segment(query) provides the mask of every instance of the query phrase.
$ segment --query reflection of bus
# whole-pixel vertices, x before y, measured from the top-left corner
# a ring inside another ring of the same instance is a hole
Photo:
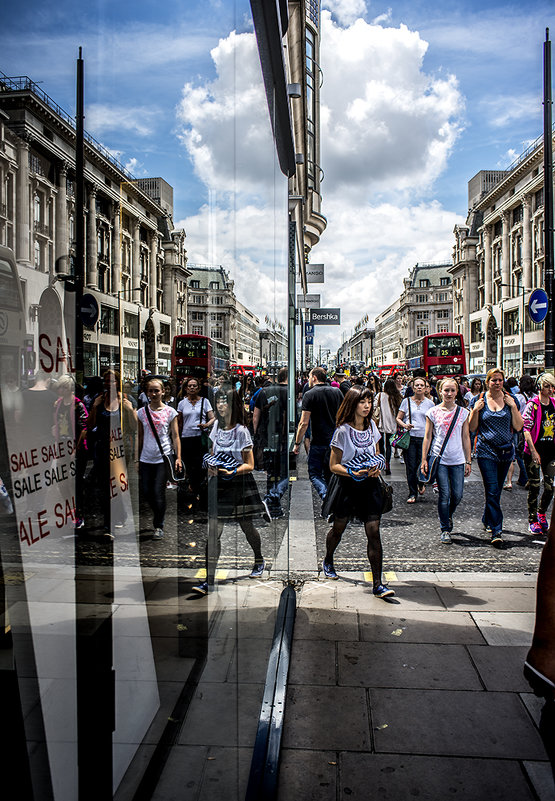
[[[466,362],[463,338],[461,334],[455,333],[438,333],[427,335],[409,344],[406,350],[408,369],[412,370],[423,367],[428,377],[463,376],[466,372]]]
[[[406,367],[406,363],[388,363],[386,364],[378,365],[373,371],[383,380],[392,376],[397,372],[405,373]]]
[[[249,364],[238,364],[236,363],[231,365],[231,370],[232,374],[241,376],[245,376],[250,375],[254,376],[256,372],[256,366]]]
[[[0,246],[0,373],[5,381],[7,374],[12,373],[18,383],[33,365],[34,355],[32,345],[32,340],[27,340],[22,290],[16,263],[13,252],[8,248]]]
[[[186,376],[193,376],[201,378],[209,378],[224,373],[229,373],[230,366],[229,353],[229,346],[206,336],[191,334],[176,335],[173,341],[171,363],[171,374],[179,386]]]

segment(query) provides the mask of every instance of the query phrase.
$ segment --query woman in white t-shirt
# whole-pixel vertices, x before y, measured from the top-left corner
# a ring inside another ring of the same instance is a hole
[[[182,389],[182,398],[177,406],[178,416],[178,424],[180,431],[182,457],[191,491],[195,502],[199,500],[201,486],[204,475],[202,463],[204,453],[202,431],[209,430],[213,423],[214,415],[211,404],[207,398],[200,396],[200,378],[190,377],[184,381]]]
[[[380,470],[385,468],[385,461],[379,453],[380,432],[371,417],[372,407],[372,391],[365,387],[355,386],[348,390],[338,411],[336,419],[337,427],[331,442],[330,468],[332,476],[322,510],[324,518],[332,517],[333,524],[326,538],[326,555],[323,562],[323,571],[326,578],[338,579],[332,558],[349,520],[356,518],[363,522],[367,538],[367,552],[372,571],[374,595],[384,598],[395,594],[382,581],[382,563],[383,557],[380,533],[380,523],[383,500],[383,491],[379,478]]]
[[[426,412],[427,421],[422,449],[422,460],[420,468],[425,476],[428,472],[428,452],[438,455],[444,442],[450,426],[458,409],[458,416],[443,452],[437,472],[437,481],[439,490],[438,513],[441,530],[441,543],[448,544],[452,542],[451,535],[453,527],[453,513],[462,499],[465,477],[469,476],[471,471],[471,456],[469,426],[469,410],[456,405],[455,401],[459,387],[454,379],[446,378],[438,384],[438,390],[443,401]]]
[[[225,522],[237,522],[244,533],[254,553],[254,565],[250,574],[250,578],[262,578],[266,563],[261,552],[261,537],[253,522],[253,518],[268,516],[253,476],[254,465],[253,444],[250,433],[245,425],[245,407],[236,390],[229,388],[219,388],[215,393],[216,419],[211,430],[212,452],[205,457],[210,481],[217,479],[217,500],[216,509],[209,508],[209,514],[217,514],[217,539],[215,553],[210,555],[207,548],[207,580],[192,588],[200,594],[206,594],[210,584],[214,583],[215,571],[221,548],[221,537]],[[209,489],[209,502],[213,495]]]
[[[417,471],[421,461],[422,447],[426,424],[426,414],[428,410],[434,407],[434,401],[425,397],[426,383],[423,377],[416,377],[413,382],[413,396],[403,398],[396,421],[400,428],[410,431],[410,443],[404,454],[404,458],[409,495],[407,503],[415,503],[418,494],[423,495],[426,486],[417,481]]]
[[[153,512],[154,540],[161,540],[164,535],[164,520],[166,508],[166,485],[167,481],[166,466],[147,415],[147,408],[158,436],[163,453],[169,457],[174,451],[176,456],[175,463],[177,470],[181,470],[181,448],[177,423],[177,410],[163,403],[164,386],[160,379],[152,379],[147,382],[146,389],[149,404],[141,408],[136,412],[140,425],[138,429],[139,437],[139,474],[141,488]]]

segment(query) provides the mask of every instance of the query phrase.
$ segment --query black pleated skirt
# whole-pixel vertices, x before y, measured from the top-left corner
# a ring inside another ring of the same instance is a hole
[[[383,497],[383,493],[379,479],[374,477],[369,477],[362,481],[358,482],[349,477],[340,476],[333,474],[329,484],[328,489],[322,508],[322,516],[326,518],[331,514],[337,519],[357,519],[363,522],[367,522],[380,520]]]
[[[252,473],[236,476],[226,481],[221,476],[217,476],[217,508],[216,512],[218,518],[227,520],[262,517],[265,510],[254,477]]]

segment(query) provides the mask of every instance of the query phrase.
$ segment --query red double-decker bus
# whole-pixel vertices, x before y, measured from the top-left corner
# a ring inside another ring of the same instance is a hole
[[[171,373],[178,387],[186,377],[193,376],[200,378],[211,378],[223,373],[229,374],[230,369],[229,346],[223,343],[205,336],[193,334],[183,334],[174,337],[172,348],[171,365]]]
[[[466,374],[466,361],[464,343],[462,335],[457,333],[444,332],[427,335],[416,340],[409,344],[406,349],[407,365],[409,371],[419,368],[424,369],[428,377],[443,378],[449,376],[462,376]]]

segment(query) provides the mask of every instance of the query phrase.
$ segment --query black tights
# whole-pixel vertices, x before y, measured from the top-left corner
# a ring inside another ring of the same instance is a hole
[[[207,541],[206,552],[207,576],[208,583],[213,583],[217,565],[221,551],[221,538],[224,526],[224,520],[218,520],[217,525],[217,535],[213,548],[209,548],[209,544]],[[254,553],[255,563],[259,564],[263,562],[263,558],[261,550],[261,539],[260,534],[254,525],[251,519],[245,518],[237,520],[244,534]]]
[[[367,538],[367,553],[372,572],[373,582],[373,586],[376,587],[382,582],[382,571],[383,553],[380,535],[380,520],[375,521],[369,521],[364,524]],[[325,559],[327,563],[333,564],[333,555],[341,540],[344,531],[348,522],[348,518],[340,519],[336,518],[326,538],[326,555]]]

